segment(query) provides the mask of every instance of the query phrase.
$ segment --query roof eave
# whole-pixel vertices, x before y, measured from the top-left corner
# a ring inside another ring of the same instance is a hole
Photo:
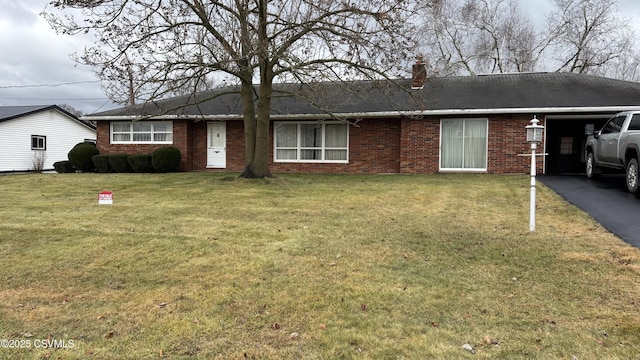
[[[343,118],[382,118],[428,116],[484,115],[507,114],[518,114],[591,113],[613,113],[625,111],[640,111],[640,106],[607,106],[605,107],[542,107],[520,108],[497,108],[475,109],[448,109],[426,110],[396,111],[370,112],[354,112],[323,114],[275,114],[271,116],[271,120],[315,119],[313,120]],[[125,121],[148,120],[179,120],[210,121],[243,120],[242,115],[234,114],[209,115],[203,114],[201,115],[163,115],[145,116],[133,115],[111,116],[82,116],[80,120],[93,121]]]

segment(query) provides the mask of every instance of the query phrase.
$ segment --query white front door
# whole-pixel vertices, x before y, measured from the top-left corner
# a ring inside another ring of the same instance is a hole
[[[226,122],[209,122],[208,127],[207,136],[208,140],[207,153],[207,168],[226,168]]]

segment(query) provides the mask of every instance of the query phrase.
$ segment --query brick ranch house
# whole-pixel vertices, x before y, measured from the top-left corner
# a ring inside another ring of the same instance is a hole
[[[546,128],[542,148],[548,154],[537,171],[543,173],[579,173],[583,171],[585,127],[599,128],[611,115],[624,110],[640,110],[640,83],[569,73],[517,73],[509,74],[431,78],[417,85],[409,80],[393,83],[380,81],[345,84],[319,84],[312,88],[297,84],[274,85],[277,91],[273,98],[270,137],[271,172],[276,173],[296,172],[315,173],[398,173],[402,174],[456,172],[515,174],[529,173],[530,159],[517,155],[530,152],[525,136],[525,127],[535,115]],[[97,146],[102,154],[133,153],[150,153],[159,146],[172,145],[182,151],[181,171],[242,171],[244,167],[244,140],[241,102],[238,94],[230,93],[227,88],[190,96],[178,97],[147,104],[101,112],[82,118],[97,122]]]

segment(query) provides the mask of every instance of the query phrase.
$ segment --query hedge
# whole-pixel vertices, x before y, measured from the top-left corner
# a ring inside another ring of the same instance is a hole
[[[125,154],[115,154],[109,156],[109,163],[113,171],[117,173],[128,173],[133,171],[131,167],[128,162],[128,157],[131,155]]]
[[[97,172],[100,173],[108,173],[112,172],[112,169],[109,163],[109,155],[95,155],[93,156],[92,157],[92,161],[94,165]]]
[[[129,164],[135,173],[146,173],[155,172],[152,164],[152,155],[148,154],[139,154],[137,155],[130,155],[127,160]]]
[[[91,172],[95,171],[95,167],[91,158],[95,155],[99,155],[99,150],[93,145],[89,145],[85,143],[80,143],[75,146],[70,150],[68,154],[68,158],[72,165],[77,169],[83,172]]]
[[[53,164],[54,168],[57,173],[75,173],[76,171],[75,167],[72,165],[70,161],[64,160],[66,161],[60,161],[56,162]]]
[[[176,147],[170,146],[164,146],[155,150],[152,154],[152,164],[156,172],[162,173],[169,172],[173,172],[177,170],[180,164],[181,160],[181,155],[180,151]]]

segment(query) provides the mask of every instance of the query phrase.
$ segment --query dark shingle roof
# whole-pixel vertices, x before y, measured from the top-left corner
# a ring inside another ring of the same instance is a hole
[[[18,117],[38,112],[42,111],[47,110],[53,107],[49,105],[47,106],[41,105],[43,106],[0,106],[0,121],[4,121]]]
[[[52,110],[56,110],[68,116],[73,120],[78,122],[94,130],[96,129],[95,125],[81,120],[74,115],[56,105],[34,105],[32,106],[0,106],[0,122],[6,121],[28,115],[44,111]]]
[[[518,73],[473,76],[461,76],[430,78],[422,90],[410,90],[410,80],[401,80],[394,83],[387,81],[364,81],[347,83],[320,83],[310,87],[298,84],[275,84],[276,95],[272,101],[272,115],[322,114],[328,112],[344,114],[370,114],[386,112],[464,110],[578,108],[619,107],[640,107],[640,83],[571,73]],[[171,98],[154,103],[112,110],[91,115],[89,119],[109,116],[192,115],[237,116],[242,114],[241,102],[238,93],[230,93],[231,87],[198,94],[195,98],[190,96]]]

